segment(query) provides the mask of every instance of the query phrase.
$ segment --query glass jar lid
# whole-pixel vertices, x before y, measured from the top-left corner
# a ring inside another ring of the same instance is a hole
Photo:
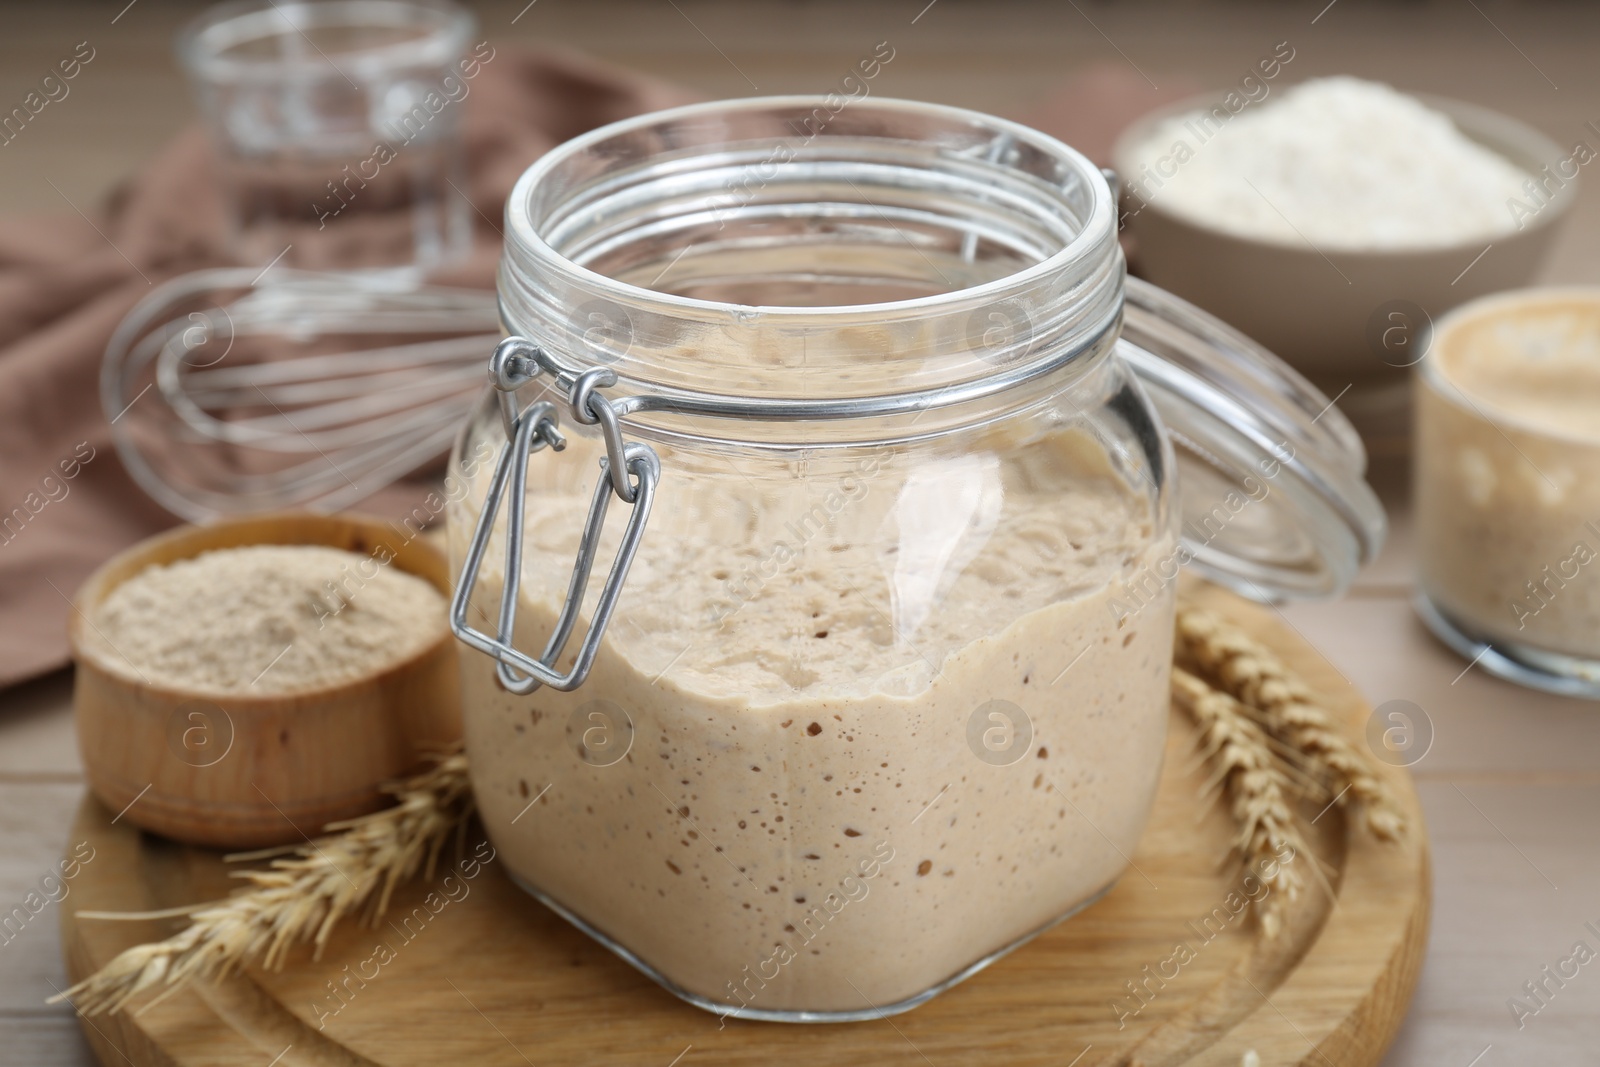
[[[1229,325],[1166,291],[1134,278],[1127,278],[1120,354],[1141,380],[1169,433],[1176,463],[1181,545],[1194,566],[1209,578],[1247,597],[1265,602],[1335,596],[1348,587],[1360,566],[1376,556],[1387,528],[1384,510],[1364,478],[1367,457],[1357,432],[1329,398],[1277,357]]]
[[[1385,523],[1381,506],[1364,482],[1365,451],[1345,417],[1314,387],[1256,343],[1194,306],[1140,281],[1126,278],[1116,235],[1114,185],[1080,152],[1036,130],[961,109],[873,97],[818,118],[816,98],[784,97],[706,103],[629,119],[575,139],[549,153],[523,175],[509,200],[500,286],[505,323],[541,346],[556,378],[567,384],[598,360],[635,392],[651,392],[705,414],[817,421],[922,409],[921,390],[950,405],[971,393],[993,393],[1087,364],[1123,325],[1117,348],[1143,381],[1170,432],[1177,462],[1185,557],[1208,576],[1251,598],[1268,601],[1338,595],[1381,544]],[[914,248],[908,278],[939,248],[958,247],[986,270],[964,274],[945,264],[930,291],[879,302],[774,307],[772,294],[700,284],[739,275],[719,259],[724,253],[786,255],[801,242],[833,249],[843,235]],[[747,367],[749,351],[767,352],[773,373],[755,380]],[[800,398],[793,371],[813,372]],[[652,415],[648,400],[620,416]],[[938,413],[917,424],[930,433]]]

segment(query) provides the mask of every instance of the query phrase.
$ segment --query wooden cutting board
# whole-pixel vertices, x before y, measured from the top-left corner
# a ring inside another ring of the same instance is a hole
[[[1377,1063],[1398,1026],[1418,974],[1429,918],[1429,864],[1421,813],[1407,773],[1382,767],[1413,827],[1404,843],[1385,846],[1347,825],[1340,810],[1307,811],[1312,843],[1326,866],[1336,900],[1312,888],[1295,903],[1286,931],[1268,940],[1248,917],[1203,925],[1240,885],[1237,865],[1220,863],[1233,829],[1223,809],[1197,800],[1204,780],[1189,721],[1175,712],[1156,812],[1125,877],[1102,901],[924,1006],[890,1020],[806,1027],[719,1019],[676,1000],[514,887],[493,864],[408,940],[393,928],[343,927],[321,961],[301,951],[281,974],[254,971],[183,991],[145,1012],[81,1020],[89,1041],[106,1067],[401,1067],[624,1065],[675,1067],[878,1064],[962,1065],[1242,1064],[1252,1050],[1262,1063],[1352,1067]],[[68,849],[85,840],[96,850],[74,883],[73,901],[83,910],[147,911],[221,897],[232,887],[217,853],[165,842],[120,823],[92,797],[84,800]],[[1346,717],[1352,737],[1361,739],[1371,710],[1348,684],[1272,612],[1208,587],[1195,593],[1282,654]],[[63,942],[69,974],[77,981],[129,946],[175,933],[182,920],[119,922],[82,920],[63,910]],[[361,989],[335,1000],[328,984],[372,960],[381,940],[393,955]],[[420,882],[398,894],[392,913],[409,914],[431,887]]]

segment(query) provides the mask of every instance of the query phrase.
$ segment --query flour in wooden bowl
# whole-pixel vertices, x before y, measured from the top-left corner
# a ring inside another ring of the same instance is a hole
[[[407,659],[438,640],[447,628],[445,598],[428,581],[380,562],[380,558],[316,545],[252,545],[209,551],[190,559],[149,567],[116,587],[91,613],[85,642],[97,646],[107,666],[131,679],[197,693],[280,695],[319,689],[367,677]]]

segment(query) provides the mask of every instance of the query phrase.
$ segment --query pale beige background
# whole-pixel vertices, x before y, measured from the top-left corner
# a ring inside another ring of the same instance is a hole
[[[1070,72],[1095,59],[1127,63],[1158,83],[1177,78],[1203,86],[1233,82],[1280,39],[1296,47],[1293,78],[1347,71],[1403,87],[1473,100],[1529,120],[1563,143],[1600,138],[1582,123],[1600,118],[1600,9],[1588,4],[1520,4],[1465,0],[1380,5],[1354,0],[1235,4],[1041,3],[903,0],[866,4],[539,0],[526,8],[519,2],[477,4],[489,40],[573,47],[719,95],[827,91],[877,40],[892,40],[898,55],[873,86],[878,93],[950,102],[1019,117]],[[1373,702],[1408,699],[1425,709],[1437,734],[1432,750],[1416,769],[1434,848],[1436,885],[1433,937],[1416,1002],[1387,1063],[1433,1067],[1591,1064],[1600,1058],[1600,962],[1586,968],[1519,1032],[1505,1002],[1581,939],[1600,949],[1583,924],[1600,916],[1600,705],[1537,695],[1489,679],[1431,642],[1409,613],[1410,567],[1404,457],[1390,451],[1374,457],[1374,478],[1393,510],[1395,530],[1386,554],[1341,604],[1291,607],[1285,617],[1328,655]],[[8,212],[49,213],[87,207],[193,115],[168,49],[172,31],[196,7],[162,1],[58,3],[0,5],[0,109],[9,109],[54,62],[88,39],[99,53],[71,90],[0,154],[0,202]],[[69,679],[58,676],[0,694],[0,903],[19,901],[60,852],[83,786],[67,708]],[[64,978],[51,914],[0,950],[0,1062],[65,1066],[91,1062],[70,1012],[41,1005]],[[1545,273],[1549,281],[1600,283],[1600,182],[1588,175],[1577,209]]]

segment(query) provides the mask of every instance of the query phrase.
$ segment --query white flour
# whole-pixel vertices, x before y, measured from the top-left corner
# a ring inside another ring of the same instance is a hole
[[[1449,117],[1385,85],[1342,76],[1308,81],[1285,91],[1279,99],[1232,115],[1197,111],[1161,121],[1134,154],[1136,174],[1126,175],[1147,200],[1174,214],[1246,237],[1351,250],[1432,247],[1492,238],[1517,228],[1507,199],[1522,196],[1530,174],[1462,133]]]
[[[399,662],[437,639],[446,627],[445,599],[430,583],[371,557],[328,547],[304,545],[258,545],[218,550],[144,570],[116,587],[93,612],[87,639],[99,645],[107,660],[130,678],[193,692],[276,694],[305,691],[356,679]]]

